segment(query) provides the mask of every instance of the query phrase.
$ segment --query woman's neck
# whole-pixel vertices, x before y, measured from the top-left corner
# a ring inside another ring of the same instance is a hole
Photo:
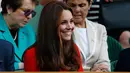
[[[85,21],[81,23],[75,23],[76,26],[80,28],[86,28],[87,26],[86,27],[86,22]]]

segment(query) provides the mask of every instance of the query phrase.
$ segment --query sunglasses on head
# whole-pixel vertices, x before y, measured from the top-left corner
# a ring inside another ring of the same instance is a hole
[[[24,10],[24,14],[26,17],[30,15],[31,14],[33,18],[36,14],[37,13],[33,10],[20,8],[23,12]]]

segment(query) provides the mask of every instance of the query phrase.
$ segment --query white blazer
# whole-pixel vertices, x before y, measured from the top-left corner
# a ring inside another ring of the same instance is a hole
[[[108,56],[108,52],[107,39],[107,34],[106,29],[103,25],[90,21],[86,19],[86,24],[87,28],[85,29],[87,29],[86,33],[87,31],[88,41],[89,51],[90,55],[86,58],[85,62],[86,66],[86,68],[84,68],[84,70],[89,71],[94,65],[99,64],[103,64],[108,65],[110,71],[110,61]],[[80,44],[80,52],[84,55],[81,57],[85,57],[83,52],[82,51],[82,44],[81,44],[82,40],[78,38],[81,36],[78,34],[76,30],[74,30],[73,37],[75,43],[79,45],[76,46],[79,46]],[[87,51],[86,53],[88,53]]]

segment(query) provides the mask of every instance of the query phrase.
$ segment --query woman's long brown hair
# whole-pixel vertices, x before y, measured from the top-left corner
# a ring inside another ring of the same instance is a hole
[[[58,2],[54,1],[49,3],[43,8],[43,9],[41,13],[41,17],[40,18],[38,27],[37,40],[35,44],[36,46],[36,56],[37,64],[41,71],[58,71],[62,70],[73,71],[77,71],[79,68],[80,60],[76,50],[74,47],[74,44],[72,39],[69,41],[64,41],[62,40],[60,34],[59,36],[58,28],[59,26],[57,25],[59,20],[60,20],[60,17],[63,10],[70,10],[71,12],[71,9],[65,4],[61,2]]]

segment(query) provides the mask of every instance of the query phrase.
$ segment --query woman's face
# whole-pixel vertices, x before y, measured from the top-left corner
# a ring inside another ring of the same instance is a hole
[[[63,10],[60,18],[62,18],[60,20],[59,29],[61,38],[66,41],[71,40],[72,33],[74,28],[74,25],[72,13],[68,10]]]
[[[76,24],[84,22],[86,17],[88,13],[88,11],[90,7],[90,5],[87,0],[68,0],[67,3],[71,8],[73,12],[74,20],[74,21]]]
[[[13,19],[13,24],[14,24],[18,27],[23,27],[33,16],[33,15],[37,14],[33,11],[35,7],[35,4],[30,0],[23,0],[22,4],[23,5],[14,12],[11,12],[11,9],[10,11],[11,13],[10,14],[12,21]],[[9,11],[9,10],[8,9],[8,11]]]

